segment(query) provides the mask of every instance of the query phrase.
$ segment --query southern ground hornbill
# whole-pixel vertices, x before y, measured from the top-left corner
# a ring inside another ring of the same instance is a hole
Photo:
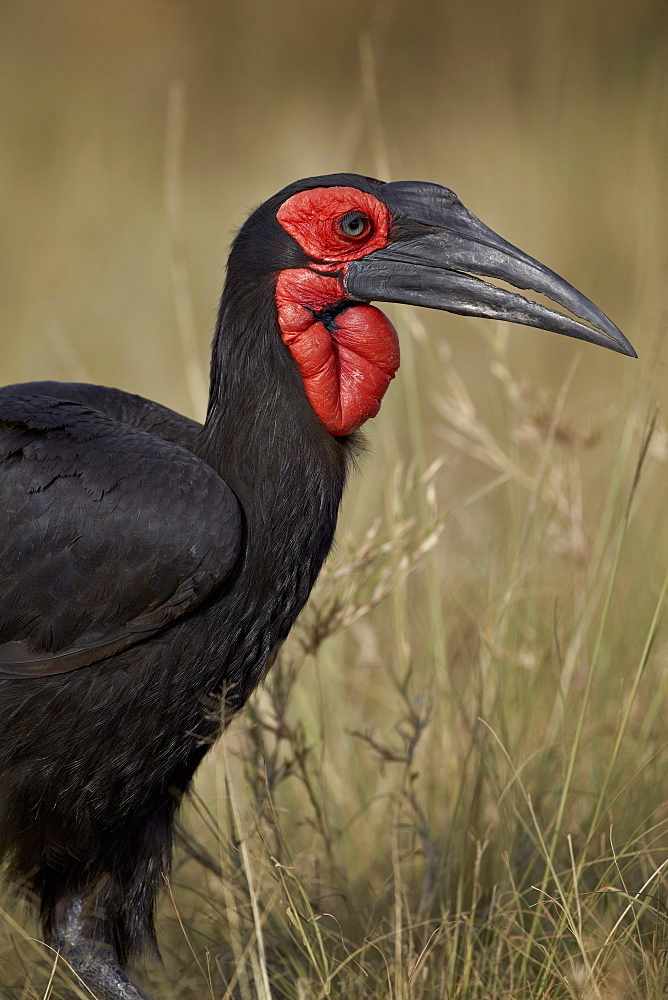
[[[442,186],[413,182],[389,183],[342,173],[297,181],[260,206],[243,225],[232,246],[213,344],[209,407],[203,426],[140,396],[93,385],[38,382],[0,390],[0,843],[9,875],[39,898],[45,935],[100,998],[145,998],[121,969],[133,952],[154,940],[153,908],[162,872],[169,867],[174,811],[223,721],[243,705],[303,606],[332,543],[349,458],[356,450],[360,425],[375,414],[400,362],[394,327],[369,300],[402,302],[541,327],[635,356],[632,346],[606,316],[563,279],[492,232]],[[486,276],[541,293],[568,311],[568,316],[484,281]]]

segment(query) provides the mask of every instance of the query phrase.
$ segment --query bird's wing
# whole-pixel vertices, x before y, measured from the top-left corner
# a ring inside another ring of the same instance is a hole
[[[234,494],[212,468],[189,451],[76,402],[60,400],[48,395],[0,395],[0,674],[28,677],[65,672],[93,663],[155,633],[201,602],[229,576],[238,559],[241,541],[241,512]]]
[[[58,400],[76,402],[99,411],[121,422],[145,431],[172,443],[191,449],[202,429],[201,424],[165,406],[143,397],[116,388],[86,383],[66,383],[51,381],[39,381],[5,386],[0,389],[0,400],[36,395],[52,397]]]

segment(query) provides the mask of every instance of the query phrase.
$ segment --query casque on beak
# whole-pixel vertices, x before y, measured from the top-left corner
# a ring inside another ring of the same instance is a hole
[[[631,344],[609,318],[586,297],[557,274],[496,234],[465,208],[452,191],[438,185],[418,182],[393,182],[383,186],[382,197],[395,219],[387,246],[348,264],[345,288],[352,299],[405,303],[532,326],[590,342],[632,357],[637,356]],[[499,279],[521,289],[541,293],[573,314],[578,320],[532,301],[519,294],[487,283],[477,276]]]

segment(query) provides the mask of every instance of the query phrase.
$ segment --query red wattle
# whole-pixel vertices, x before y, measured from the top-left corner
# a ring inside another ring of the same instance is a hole
[[[279,323],[283,338],[300,370],[307,396],[316,413],[329,432],[338,436],[351,433],[377,414],[383,397],[399,365],[400,358],[397,334],[392,324],[380,310],[365,304],[350,304],[326,324],[317,314],[346,298],[341,284],[337,277],[320,275],[307,269],[282,271],[277,280],[276,295]]]

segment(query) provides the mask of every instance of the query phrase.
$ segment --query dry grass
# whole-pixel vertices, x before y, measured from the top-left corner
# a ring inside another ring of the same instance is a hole
[[[345,535],[263,690],[205,764],[184,821],[175,871],[160,912],[168,978],[147,968],[147,980],[165,998],[214,997],[563,998],[661,997],[668,987],[666,885],[668,822],[665,799],[667,646],[658,624],[667,599],[668,573],[652,593],[640,593],[647,561],[634,550],[634,528],[646,497],[665,474],[664,430],[656,420],[628,419],[608,485],[588,517],[587,467],[602,438],[594,429],[574,429],[566,385],[553,399],[517,384],[505,356],[503,335],[486,344],[487,366],[506,404],[508,419],[502,434],[481,420],[458,374],[451,367],[437,404],[443,437],[491,469],[485,485],[445,505],[437,499],[442,468],[397,470],[386,489],[387,514],[359,537]],[[28,996],[42,997],[50,965],[9,920],[5,931],[18,950],[4,957]],[[441,547],[459,533],[471,545],[469,567],[444,589]],[[501,528],[471,544],[470,532],[493,517]],[[439,637],[426,625],[434,607],[442,608]],[[66,979],[58,969],[51,985],[57,998]]]
[[[642,355],[638,365],[546,334],[396,309],[403,368],[371,433],[372,450],[345,501],[338,546],[269,680],[206,761],[184,815],[175,868],[159,914],[165,968],[144,967],[142,983],[163,998],[455,1000],[651,1000],[668,995],[668,799],[666,794],[668,665],[665,607],[668,582],[665,263],[666,72],[660,20],[653,5],[609,5],[603,23],[576,3],[524,5],[508,25],[490,4],[478,3],[447,16],[430,3],[422,28],[391,4],[375,6],[359,29],[331,28],[357,98],[340,111],[322,90],[268,106],[237,88],[240,114],[301,123],[282,138],[266,127],[267,161],[243,177],[244,164],[228,163],[222,215],[238,221],[240,208],[299,174],[343,167],[447,182],[492,226],[564,273],[616,318]],[[66,226],[65,277],[56,275],[28,224],[15,249],[52,291],[59,282],[70,289],[49,302],[31,288],[8,297],[9,326],[32,335],[5,350],[8,380],[47,376],[113,382],[192,410],[201,407],[204,343],[193,331],[209,329],[223,241],[210,220],[215,157],[203,141],[207,109],[177,87],[169,72],[159,98],[170,107],[166,165],[128,194],[130,203],[94,244],[100,261],[120,258],[108,278],[83,262],[73,283],[66,268],[82,255],[81,235]],[[65,971],[30,933],[25,915],[7,900],[0,935],[0,997],[39,1000],[80,995]],[[81,192],[66,195],[64,216],[75,219],[100,197],[92,169]],[[139,271],[124,226],[153,241],[152,270]],[[465,38],[492,33],[483,71],[470,73]],[[97,162],[90,138],[62,152],[64,163]],[[404,97],[391,90],[411,66],[417,81]],[[128,141],[118,177],[145,152]],[[207,52],[207,21],[187,36]],[[90,40],[96,33],[79,12],[76,29]],[[226,124],[230,102],[208,97]],[[161,131],[150,154],[158,164],[166,145]],[[242,4],[235,29],[243,38],[248,25]],[[109,352],[111,328],[123,331],[116,352]]]

